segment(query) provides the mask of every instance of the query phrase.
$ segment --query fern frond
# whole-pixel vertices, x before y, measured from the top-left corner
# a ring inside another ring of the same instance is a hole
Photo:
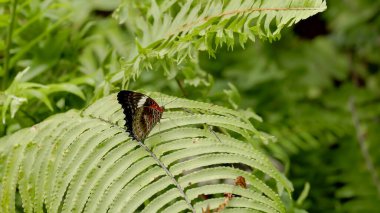
[[[76,95],[82,99],[85,99],[85,96],[82,90],[76,85],[71,83],[67,83],[51,84],[43,85],[38,83],[28,82],[23,79],[28,72],[29,68],[27,68],[18,73],[13,81],[5,91],[0,91],[0,101],[1,119],[3,124],[5,124],[8,110],[10,111],[10,117],[13,118],[21,106],[27,102],[33,99],[37,99],[44,103],[52,112],[53,110],[53,106],[48,96],[54,93],[61,92],[65,92],[70,93]]]
[[[212,57],[219,46],[227,45],[230,49],[234,47],[236,38],[243,48],[248,39],[254,41],[255,37],[272,40],[279,38],[281,30],[326,9],[326,2],[322,0],[281,0],[263,1],[259,0],[203,1],[189,1],[153,1],[139,2],[124,1],[113,15],[122,23],[126,23],[136,36],[136,52],[132,53],[130,58],[123,60],[123,69],[126,76],[136,77],[144,70],[163,69],[168,73],[175,67],[185,61],[196,60],[197,51],[207,51]],[[114,77],[112,81],[121,80],[119,75]]]
[[[280,197],[284,189],[289,193],[293,190],[290,182],[276,169],[265,155],[240,139],[246,137],[250,138],[258,133],[249,121],[238,112],[209,104],[196,102],[184,99],[177,99],[166,106],[165,118],[154,129],[144,143],[157,159],[153,157],[124,131],[124,115],[114,93],[96,102],[83,111],[72,111],[52,117],[28,129],[21,130],[0,140],[0,159],[5,167],[0,169],[1,179],[0,192],[1,212],[14,212],[17,189],[20,195],[23,209],[27,212],[42,212],[45,207],[48,212],[122,212],[128,210],[128,212],[178,212],[190,209],[188,203],[198,212],[207,207],[216,208],[223,202],[223,193],[231,193],[235,195],[227,206],[225,210],[243,209],[248,211],[269,212],[285,212],[285,205]],[[244,177],[249,187],[247,189],[233,185],[233,180],[239,176]],[[151,97],[167,101],[175,98],[152,92]],[[204,124],[215,126],[224,130],[213,134]],[[185,202],[176,184],[183,189],[190,202]],[[165,165],[174,178],[173,180],[159,165]],[[265,178],[254,175],[255,170],[265,174]],[[210,199],[202,200],[199,195],[208,195]],[[183,113],[183,107],[188,107],[191,113]],[[236,167],[231,165],[245,165]]]

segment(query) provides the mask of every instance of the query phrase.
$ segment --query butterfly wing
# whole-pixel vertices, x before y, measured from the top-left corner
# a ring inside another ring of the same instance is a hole
[[[123,90],[118,93],[117,97],[118,101],[122,106],[124,115],[125,115],[125,121],[126,121],[125,125],[127,129],[132,138],[136,139],[133,129],[133,120],[137,111],[139,101],[144,98],[145,94],[135,92],[131,91]]]
[[[143,141],[147,136],[156,124],[161,118],[162,112],[150,107],[154,105],[158,106],[156,102],[151,98],[141,93],[130,91],[123,90],[118,93],[118,102],[122,105],[123,111],[125,115],[125,125],[132,138],[139,141]]]

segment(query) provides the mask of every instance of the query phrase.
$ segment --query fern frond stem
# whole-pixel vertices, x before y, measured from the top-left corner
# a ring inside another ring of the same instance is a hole
[[[187,97],[187,94],[182,84],[182,82],[177,78],[179,77],[175,77],[176,82],[180,89],[184,97]]]
[[[356,133],[357,140],[360,148],[361,153],[365,161],[366,166],[368,171],[370,172],[372,179],[373,182],[376,187],[379,198],[380,196],[380,182],[378,174],[376,170],[372,159],[369,153],[365,135],[361,130],[360,128],[360,124],[359,117],[358,117],[355,105],[355,97],[351,96],[349,101],[349,105],[351,113],[352,119]]]
[[[191,28],[195,25],[200,23],[204,23],[214,18],[243,13],[259,11],[286,11],[309,10],[318,10],[322,8],[247,8],[245,9],[233,10],[224,12],[217,15],[211,16],[206,17],[183,25],[174,32],[168,32],[170,33],[166,34],[166,37],[169,37],[173,35]]]
[[[1,134],[3,135],[1,136],[5,136],[7,132],[7,128],[8,126],[6,122],[4,125],[3,123],[3,126],[2,130],[3,130]]]
[[[34,123],[38,123],[38,120],[34,117],[31,115],[26,111],[22,109],[18,110],[21,112]]]
[[[175,178],[174,176],[169,170],[163,162],[151,151],[149,147],[146,146],[143,142],[135,140],[132,141],[136,141],[140,147],[144,148],[150,155],[159,165],[172,180],[172,181],[175,185],[184,199],[188,206],[192,211],[194,213],[196,212],[193,206],[192,205],[190,200],[185,193],[184,190]],[[109,121],[102,118],[91,116],[93,115],[87,115],[90,117],[94,119],[98,119],[108,124],[112,127],[119,129],[122,132],[127,133],[125,129]]]
[[[188,198],[183,189],[174,176],[169,170],[163,162],[146,146],[143,142],[139,141],[136,142],[147,151],[151,156],[160,166],[172,180],[173,182],[176,186],[179,191],[190,209],[195,213],[195,210],[191,203],[190,199]]]
[[[11,6],[11,20],[9,26],[7,35],[6,39],[4,55],[4,64],[3,71],[4,69],[3,84],[2,89],[6,89],[8,82],[9,67],[10,55],[10,51],[12,40],[13,27],[14,25],[16,14],[17,4],[18,0],[14,0],[12,5]]]

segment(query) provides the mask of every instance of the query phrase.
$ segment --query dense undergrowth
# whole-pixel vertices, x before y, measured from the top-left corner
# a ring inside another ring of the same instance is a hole
[[[371,1],[349,2],[328,1],[315,0],[271,1],[93,1],[6,1],[0,1],[0,111],[1,115],[0,136],[0,198],[3,211],[29,211],[40,209],[70,211],[117,210],[131,208],[140,211],[180,211],[189,207],[152,159],[120,129],[123,120],[120,107],[114,100],[114,92],[124,89],[161,92],[152,94],[161,105],[176,99],[161,93],[183,98],[169,104],[166,118],[153,132],[147,143],[176,176],[180,184],[189,183],[184,187],[196,211],[209,206],[214,210],[226,204],[225,210],[272,212],[375,212],[380,199],[379,154],[380,90],[379,19],[380,4]],[[245,177],[249,187],[245,189],[233,184],[232,180],[239,176]],[[235,196],[229,201],[223,193],[232,192]],[[179,170],[180,165],[190,170],[189,174]],[[189,157],[185,148],[195,150]],[[61,164],[65,162],[82,162],[77,168],[75,163]],[[141,182],[145,177],[150,177],[149,182]]]

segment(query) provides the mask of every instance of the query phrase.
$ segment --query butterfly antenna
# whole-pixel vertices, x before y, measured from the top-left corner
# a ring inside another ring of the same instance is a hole
[[[219,137],[216,133],[212,128],[210,125],[204,124],[207,125],[209,131],[216,137],[218,141],[222,143],[221,139]],[[181,108],[182,110],[193,115],[194,113],[190,110],[185,108]]]
[[[162,106],[162,107],[166,106],[166,105],[171,103],[175,101],[181,97],[175,97],[174,99],[168,102],[163,105]]]
[[[221,139],[219,137],[216,133],[212,128],[212,127],[208,125],[208,128],[218,140],[218,141],[222,143]],[[206,125],[207,125],[207,124],[206,123]]]
[[[181,97],[175,97],[174,99],[162,105],[161,107],[164,107],[169,104],[175,101]],[[167,119],[170,119],[168,116]],[[166,119],[166,118],[165,117],[165,119]]]
[[[209,132],[210,130],[215,137],[216,137],[219,142],[222,142],[218,135],[216,133],[212,128],[212,127],[208,125]],[[166,105],[171,103],[175,101],[181,97],[176,97],[176,98],[161,106],[164,107]],[[192,114],[194,114],[191,110],[184,108],[179,108],[186,112]]]

